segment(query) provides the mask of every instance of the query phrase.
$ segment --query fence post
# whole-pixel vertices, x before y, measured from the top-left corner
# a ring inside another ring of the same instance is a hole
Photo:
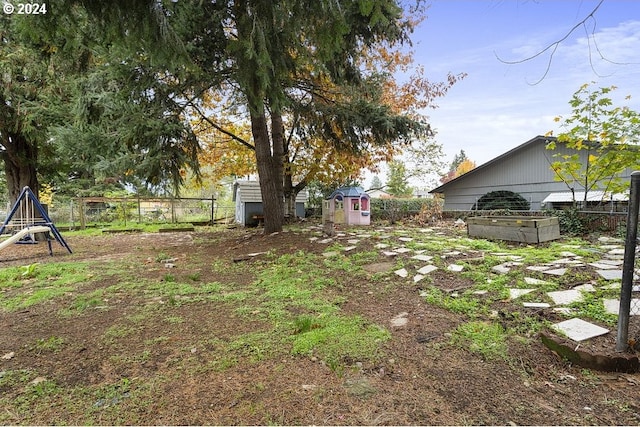
[[[634,171],[631,175],[630,191],[629,198],[629,205],[627,217],[625,247],[620,298],[620,302],[618,320],[618,327],[616,345],[616,351],[621,352],[626,350],[628,343],[628,331],[630,312],[631,295],[633,283],[634,270],[639,208],[640,208],[640,171]]]
[[[212,194],[211,199],[211,225],[212,227],[215,223],[215,195]]]

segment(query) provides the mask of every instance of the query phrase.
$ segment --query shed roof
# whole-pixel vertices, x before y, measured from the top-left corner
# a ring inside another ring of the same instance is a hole
[[[236,180],[233,185],[233,200],[236,201],[237,194],[237,190],[240,189],[240,197],[242,202],[262,202],[260,186],[258,181],[246,180]],[[303,203],[307,202],[309,194],[307,188],[297,193],[296,200],[297,203]]]

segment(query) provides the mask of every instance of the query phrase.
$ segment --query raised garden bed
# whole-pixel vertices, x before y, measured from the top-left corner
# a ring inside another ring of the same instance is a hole
[[[491,239],[514,241],[526,243],[539,243],[560,238],[560,231],[558,217],[543,217],[509,216],[494,217],[484,216],[472,217],[467,219],[467,228],[469,237],[477,237]]]

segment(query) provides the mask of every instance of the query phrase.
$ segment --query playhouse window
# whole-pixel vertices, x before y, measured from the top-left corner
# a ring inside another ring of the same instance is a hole
[[[337,195],[335,198],[335,209],[341,210],[344,209],[344,205],[343,198],[341,195]]]
[[[368,205],[368,199],[366,198],[362,198],[361,201],[361,207],[363,211],[365,211],[369,210]]]
[[[356,211],[360,209],[360,205],[357,200],[354,200],[352,204],[352,210]]]

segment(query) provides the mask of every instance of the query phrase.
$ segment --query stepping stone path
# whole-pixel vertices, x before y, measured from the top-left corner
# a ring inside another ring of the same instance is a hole
[[[512,301],[527,295],[537,295],[539,287],[547,287],[553,283],[553,277],[562,277],[576,267],[591,267],[602,279],[613,282],[601,288],[613,290],[620,289],[624,251],[624,240],[601,236],[594,253],[601,254],[601,259],[587,263],[583,262],[582,257],[569,250],[561,252],[559,259],[540,265],[524,265],[522,256],[507,253],[490,253],[489,255],[503,259],[502,263],[492,267],[492,272],[499,275],[507,274],[515,269],[540,273],[549,277],[549,281],[530,277],[523,278],[527,288],[509,288],[509,297]],[[457,239],[449,239],[450,244],[446,251],[435,255],[432,250],[420,249],[421,244],[426,243],[433,236],[439,237],[445,235],[436,228],[424,228],[416,230],[425,237],[410,237],[406,235],[396,235],[393,227],[376,228],[378,242],[372,246],[390,260],[363,266],[365,270],[371,273],[379,273],[392,272],[401,279],[411,278],[415,284],[439,268],[432,262],[437,255],[441,259],[460,257],[481,259],[485,253],[467,248]],[[546,297],[551,303],[543,301],[530,301],[522,302],[522,307],[536,309],[551,309],[570,315],[571,310],[567,305],[584,300],[584,292],[593,292],[596,288],[588,283],[571,289],[547,292],[539,295]],[[553,324],[552,328],[573,340],[579,341],[595,337],[609,332],[609,330],[576,318]],[[354,251],[365,242],[370,242],[372,235],[365,233],[338,233],[333,237],[328,238],[324,235],[322,226],[316,226],[316,236],[310,237],[308,241],[323,245],[343,242],[349,245],[341,249],[345,252]],[[603,304],[606,311],[613,314],[619,313],[619,299],[603,299]],[[407,313],[401,313],[391,320],[391,324],[397,327],[407,324]],[[631,315],[640,315],[640,296],[631,300]],[[445,269],[455,274],[464,271],[464,265],[451,262]],[[393,259],[398,257],[411,262],[405,263],[405,267],[394,270],[395,264]],[[329,259],[340,254],[335,249],[322,254]],[[474,295],[485,295],[488,291],[474,291]],[[574,249],[580,246],[566,245],[566,249]],[[634,292],[640,292],[640,286],[634,286]],[[425,263],[421,267],[414,263]]]

